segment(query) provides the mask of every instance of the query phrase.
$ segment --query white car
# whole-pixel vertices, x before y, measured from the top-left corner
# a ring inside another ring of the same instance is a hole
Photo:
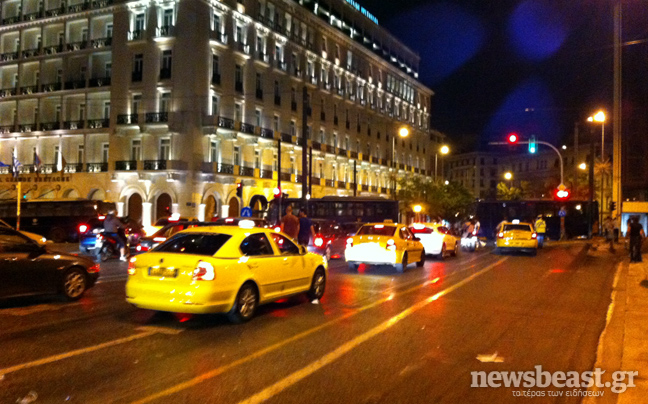
[[[437,223],[415,223],[410,226],[410,230],[415,236],[419,238],[424,247],[426,254],[429,254],[437,256],[442,259],[446,257],[449,254],[453,256],[457,255],[461,246],[460,238],[453,235],[447,227]]]

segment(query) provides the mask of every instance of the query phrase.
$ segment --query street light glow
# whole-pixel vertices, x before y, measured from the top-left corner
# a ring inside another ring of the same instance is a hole
[[[504,178],[507,180],[511,180],[513,176],[511,172],[507,172],[504,174]]]
[[[399,130],[399,136],[403,137],[404,138],[408,136],[409,134],[409,129],[406,127],[401,127]]]
[[[580,168],[578,169],[585,170],[587,169],[587,164],[583,162],[584,163],[581,163],[578,167]]]
[[[416,213],[420,213],[422,210],[422,206],[420,205],[416,205],[413,207],[413,211]]]
[[[449,153],[450,151],[449,147],[447,145],[443,145],[440,149],[440,153],[444,155]]]
[[[564,144],[562,147],[563,150],[566,150],[567,148],[566,144],[565,146]]]

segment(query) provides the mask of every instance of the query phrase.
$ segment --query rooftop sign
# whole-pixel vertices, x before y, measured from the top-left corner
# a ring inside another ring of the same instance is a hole
[[[346,2],[352,6],[357,10],[376,24],[378,25],[378,21],[376,17],[374,16],[357,2],[353,0],[345,0]]]

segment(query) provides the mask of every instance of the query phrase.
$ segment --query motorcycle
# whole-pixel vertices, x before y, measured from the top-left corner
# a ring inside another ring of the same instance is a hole
[[[475,231],[471,232],[466,232],[461,239],[461,246],[464,251],[474,252],[482,246],[479,240]]]
[[[118,259],[121,257],[119,246],[119,244],[114,235],[108,234],[102,230],[97,234],[97,238],[95,250],[97,253],[97,259],[103,262],[113,258]],[[120,230],[119,236],[122,240],[128,240],[124,236],[123,231]],[[124,242],[125,246],[125,250],[129,251],[128,241]]]

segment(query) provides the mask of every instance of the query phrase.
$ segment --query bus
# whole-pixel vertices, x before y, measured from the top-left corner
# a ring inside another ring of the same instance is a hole
[[[391,220],[397,224],[399,217],[399,205],[398,201],[376,197],[356,197],[334,196],[326,196],[322,198],[307,200],[305,205],[307,208],[308,216],[312,219],[322,219],[334,221],[341,224],[356,222],[366,223],[371,222],[382,222],[386,220]],[[282,207],[281,217],[285,213],[285,209],[288,205],[292,205],[295,216],[303,205],[301,198],[283,198],[281,202]],[[273,200],[270,205],[269,218],[275,220],[279,217],[277,200]]]
[[[546,236],[551,239],[556,240],[560,238],[561,209],[565,215],[565,234],[567,238],[581,238],[590,236],[592,226],[598,219],[598,203],[578,200],[561,201],[539,200],[523,200],[521,201],[481,201],[476,203],[475,211],[481,226],[480,236],[493,238],[496,226],[506,217],[510,220],[517,219],[534,223],[538,215],[544,215],[547,226]]]
[[[40,201],[32,200],[21,201],[20,229],[41,235],[55,242],[78,241],[78,226],[100,216],[104,216],[111,210],[116,211],[115,203],[105,201],[80,199],[78,200],[44,200]],[[15,200],[11,202],[0,202],[0,218],[12,226],[16,227],[17,217],[17,205]]]

